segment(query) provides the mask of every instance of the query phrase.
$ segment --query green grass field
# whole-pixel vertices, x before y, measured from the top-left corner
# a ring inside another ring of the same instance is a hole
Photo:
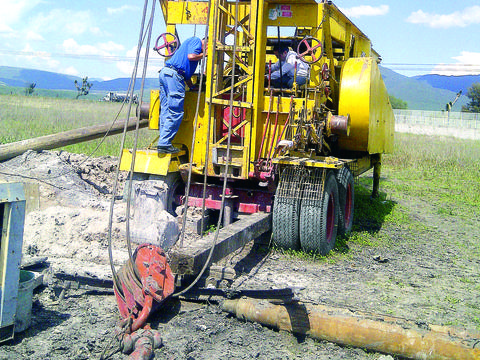
[[[77,90],[54,90],[47,89],[35,88],[33,94],[29,95],[29,97],[47,97],[61,99],[75,99],[77,95]],[[25,96],[25,87],[19,87],[0,85],[0,95],[14,95]],[[100,100],[105,95],[105,91],[99,91],[91,90],[89,94],[80,98],[83,100]],[[73,84],[72,82],[72,89],[74,89]]]
[[[118,115],[119,120],[126,119],[128,106],[120,103],[101,102],[93,100],[81,99],[77,100],[73,99],[15,95],[0,95],[0,125],[2,130],[0,134],[0,144],[8,143],[48,135],[79,128],[97,125],[112,123]],[[98,149],[92,156],[119,155],[122,135],[107,136],[103,142],[99,139],[72,145],[62,148],[69,152],[90,154],[101,143]],[[156,132],[141,128],[139,138],[139,147],[145,147],[156,138]],[[126,147],[133,147],[134,133],[128,132],[126,140]],[[136,108],[132,107],[131,117],[135,115]]]
[[[390,178],[382,185],[387,193],[392,193],[396,198],[409,197],[419,197],[430,203],[436,205],[438,212],[463,217],[470,217],[474,214],[478,215],[478,204],[480,204],[480,141],[458,139],[451,137],[436,137],[397,133],[396,137],[394,153],[390,155],[385,155],[383,163],[386,170],[384,174]]]

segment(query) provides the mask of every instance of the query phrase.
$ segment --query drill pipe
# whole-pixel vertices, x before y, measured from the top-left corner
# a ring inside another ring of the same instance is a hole
[[[87,141],[103,137],[108,132],[108,136],[122,133],[125,125],[125,120],[121,120],[112,125],[111,123],[81,128],[50,135],[20,141],[12,143],[0,145],[0,161],[6,160],[20,155],[29,150],[39,151],[44,150],[48,150]],[[136,127],[136,118],[131,118],[128,123],[127,127],[127,131],[133,131]],[[148,126],[148,120],[139,120],[139,128],[143,128]]]
[[[402,319],[377,315],[370,315],[374,320],[366,318],[367,314],[354,313],[348,310],[316,305],[298,303],[275,305],[264,300],[243,299],[225,300],[221,308],[227,312],[235,315],[240,319],[258,322],[275,329],[284,330],[301,335],[307,335],[317,339],[330,341],[341,344],[354,346],[414,359],[428,360],[467,359],[480,359],[480,349],[475,347],[476,342],[474,337],[463,332],[458,334],[452,329],[432,325],[421,328],[414,323]]]

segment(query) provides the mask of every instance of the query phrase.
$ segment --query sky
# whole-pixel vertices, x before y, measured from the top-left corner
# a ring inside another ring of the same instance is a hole
[[[135,0],[84,0],[80,1],[64,0],[0,0],[0,65],[29,68],[103,80],[131,76],[136,55],[145,1]],[[333,1],[371,40],[374,48],[382,57],[382,65],[406,76],[411,76],[434,73],[448,75],[480,74],[480,5],[478,0],[449,1],[445,0],[428,1],[406,0],[399,1],[371,0],[339,0]],[[147,77],[155,77],[162,64],[162,57],[150,50]],[[166,28],[157,1],[152,37],[152,43]],[[202,38],[204,30],[190,26],[180,31],[180,37],[184,38],[195,34]],[[148,6],[150,11],[153,1],[149,1]]]

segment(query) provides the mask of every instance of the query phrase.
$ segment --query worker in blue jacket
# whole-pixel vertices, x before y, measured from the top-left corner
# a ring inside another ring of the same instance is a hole
[[[171,58],[167,60],[159,75],[161,107],[159,121],[159,139],[157,149],[159,153],[176,153],[181,150],[172,145],[172,141],[179,129],[184,113],[185,84],[193,88],[191,78],[195,71],[199,62],[203,57],[203,53],[206,51],[207,39],[202,40],[197,37],[192,37],[185,40]]]

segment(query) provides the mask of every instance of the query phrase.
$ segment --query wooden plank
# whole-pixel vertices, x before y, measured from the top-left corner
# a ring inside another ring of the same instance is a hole
[[[211,262],[216,262],[240,248],[250,241],[271,230],[271,213],[254,213],[256,214],[242,216],[241,219],[219,230],[217,243],[213,252]],[[203,238],[195,241],[194,243],[186,244],[180,249],[172,249],[169,264],[174,274],[181,275],[194,275],[199,274],[208,258],[211,247],[214,241],[215,233],[211,233]]]
[[[8,328],[1,335],[0,342],[7,340],[14,335],[10,332],[15,319],[20,272],[19,268],[21,261],[25,213],[25,198],[23,184],[19,183],[4,183],[0,185],[0,202],[3,203],[3,214],[0,214],[1,227],[0,242],[0,329]]]

